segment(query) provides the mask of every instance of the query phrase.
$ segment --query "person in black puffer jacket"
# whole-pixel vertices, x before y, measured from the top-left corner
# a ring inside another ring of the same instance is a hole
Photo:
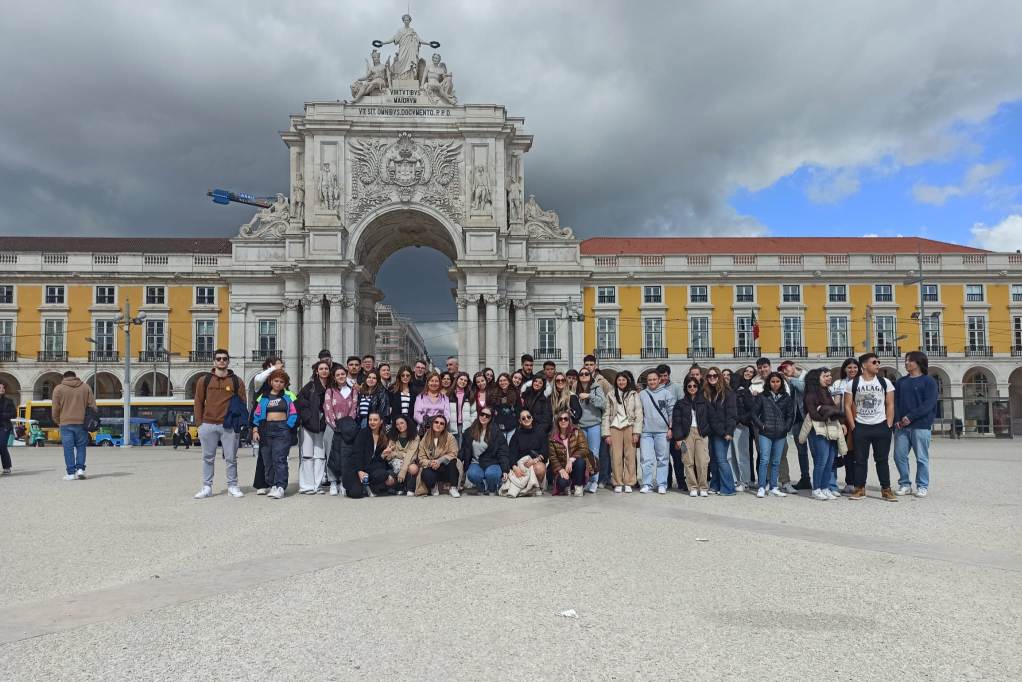
[[[490,393],[495,412],[494,420],[509,444],[518,424],[518,417],[521,406],[521,393],[512,383],[511,375],[502,372],[498,377]]]
[[[541,432],[546,436],[550,432],[553,422],[550,399],[545,395],[546,381],[543,376],[535,376],[522,394],[522,405],[524,410],[528,410],[533,418],[533,428]]]
[[[396,484],[396,478],[393,474],[389,465],[382,455],[389,442],[381,415],[372,411],[367,418],[367,426],[359,431],[353,443],[349,457],[342,464],[342,479],[347,497],[357,499],[367,496],[372,497],[385,492],[392,492]]]
[[[753,444],[755,439],[752,430],[752,415],[754,408],[755,398],[749,389],[750,383],[755,374],[755,368],[751,365],[741,369],[732,376],[731,387],[736,399],[736,424],[731,443],[730,454],[736,485],[736,490],[740,492],[753,485],[755,472]]]
[[[327,465],[336,480],[341,482],[339,493],[345,495],[343,476],[345,462],[350,459],[354,444],[360,429],[357,422],[354,418],[345,416],[336,422]]]
[[[536,427],[533,415],[526,409],[522,409],[519,415],[518,426],[509,444],[509,462],[519,476],[524,474],[523,467],[532,468],[540,485],[540,491],[544,488],[546,477],[546,462],[548,450],[548,431]]]
[[[500,430],[494,422],[492,406],[486,406],[479,410],[476,421],[464,432],[459,455],[468,479],[486,495],[497,493],[510,468],[507,442]]]
[[[783,455],[787,436],[794,420],[795,411],[791,396],[786,390],[784,379],[779,372],[771,372],[765,382],[765,390],[757,398],[753,415],[753,421],[759,434],[758,439],[760,458],[758,475],[759,483],[757,497],[765,497],[768,483],[770,495],[781,497],[787,496],[777,486],[780,459]]]
[[[709,456],[707,436],[711,433],[706,403],[702,394],[700,381],[690,375],[683,381],[684,397],[675,403],[672,415],[672,436],[678,449],[682,451],[686,482],[690,496],[708,497],[708,485],[707,480]]]
[[[314,494],[322,491],[321,485],[326,469],[327,444],[332,438],[332,433],[328,433],[328,427],[323,411],[323,401],[330,379],[331,364],[323,359],[314,364],[312,378],[299,392],[294,404],[298,411],[301,427],[300,461],[299,468],[299,492],[303,494]]]
[[[723,495],[735,495],[734,475],[728,460],[728,453],[737,421],[736,397],[724,381],[719,368],[711,367],[707,371],[703,394],[707,409],[707,417],[710,427],[709,431],[710,447],[709,485],[711,492]]]

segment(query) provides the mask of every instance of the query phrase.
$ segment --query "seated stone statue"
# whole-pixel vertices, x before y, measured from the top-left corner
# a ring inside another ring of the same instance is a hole
[[[569,228],[561,228],[558,214],[553,211],[544,211],[535,200],[535,196],[530,194],[524,208],[525,223],[530,236],[544,238],[573,238],[573,231]]]
[[[269,207],[259,210],[248,223],[242,226],[239,232],[239,238],[268,238],[277,239],[282,238],[287,230],[290,214],[289,199],[282,194],[278,193],[273,204]]]
[[[457,101],[453,87],[453,74],[448,71],[446,65],[441,61],[441,57],[438,53],[434,53],[430,64],[423,70],[420,85],[427,95],[433,98],[438,98],[448,104],[455,105]]]
[[[380,63],[380,54],[376,49],[371,52],[372,63],[367,63],[367,70],[365,76],[351,83],[351,91],[353,98],[353,103],[358,103],[364,96],[382,93],[389,85],[389,76],[390,58],[385,65]]]

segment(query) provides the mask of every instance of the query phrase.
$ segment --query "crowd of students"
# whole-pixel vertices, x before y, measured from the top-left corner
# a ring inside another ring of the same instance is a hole
[[[288,486],[288,458],[292,445],[299,444],[298,492],[362,498],[388,494],[459,496],[467,486],[485,495],[594,495],[602,484],[616,493],[667,493],[672,484],[692,497],[729,496],[745,490],[759,497],[782,497],[805,489],[822,502],[848,494],[853,501],[865,497],[869,454],[873,456],[882,499],[892,501],[911,492],[909,452],[916,456],[915,495],[926,497],[929,485],[928,449],[937,402],[937,384],[927,373],[927,356],[917,351],[905,355],[906,375],[894,383],[879,375],[879,359],[871,353],[844,361],[838,378],[825,366],[807,371],[786,360],[775,371],[767,357],[737,370],[692,365],[682,382],[672,381],[668,364],[647,372],[640,388],[629,371],[620,371],[611,382],[599,371],[595,356],[585,356],[582,368],[562,372],[549,360],[536,372],[533,357],[523,354],[520,370],[497,374],[488,367],[472,375],[460,370],[456,357],[449,358],[444,371],[431,371],[423,361],[395,369],[370,355],[349,357],[342,366],[324,349],[307,382],[295,394],[280,358],[267,358],[247,419],[260,461],[254,480],[256,492],[280,500]],[[203,452],[203,486],[195,498],[211,497],[216,447],[224,447],[229,495],[242,497],[237,478],[238,421],[246,415],[232,417],[245,402],[244,387],[229,369],[229,353],[217,350],[213,371],[197,383],[194,410]],[[899,478],[897,491],[892,488],[888,463],[892,441]],[[800,477],[793,483],[786,453],[796,450]],[[845,487],[837,481],[843,467]]]

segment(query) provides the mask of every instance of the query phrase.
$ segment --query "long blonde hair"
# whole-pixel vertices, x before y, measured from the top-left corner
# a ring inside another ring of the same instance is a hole
[[[552,412],[555,414],[562,411],[570,412],[570,399],[574,394],[567,381],[567,376],[559,372],[554,376],[554,386],[551,393],[550,399]],[[557,377],[564,377],[564,389],[557,389]]]

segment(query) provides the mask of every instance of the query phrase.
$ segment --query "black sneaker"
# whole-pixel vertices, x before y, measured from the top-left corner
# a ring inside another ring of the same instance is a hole
[[[801,479],[793,486],[797,490],[811,490],[812,486],[810,482],[806,481],[805,479]]]

